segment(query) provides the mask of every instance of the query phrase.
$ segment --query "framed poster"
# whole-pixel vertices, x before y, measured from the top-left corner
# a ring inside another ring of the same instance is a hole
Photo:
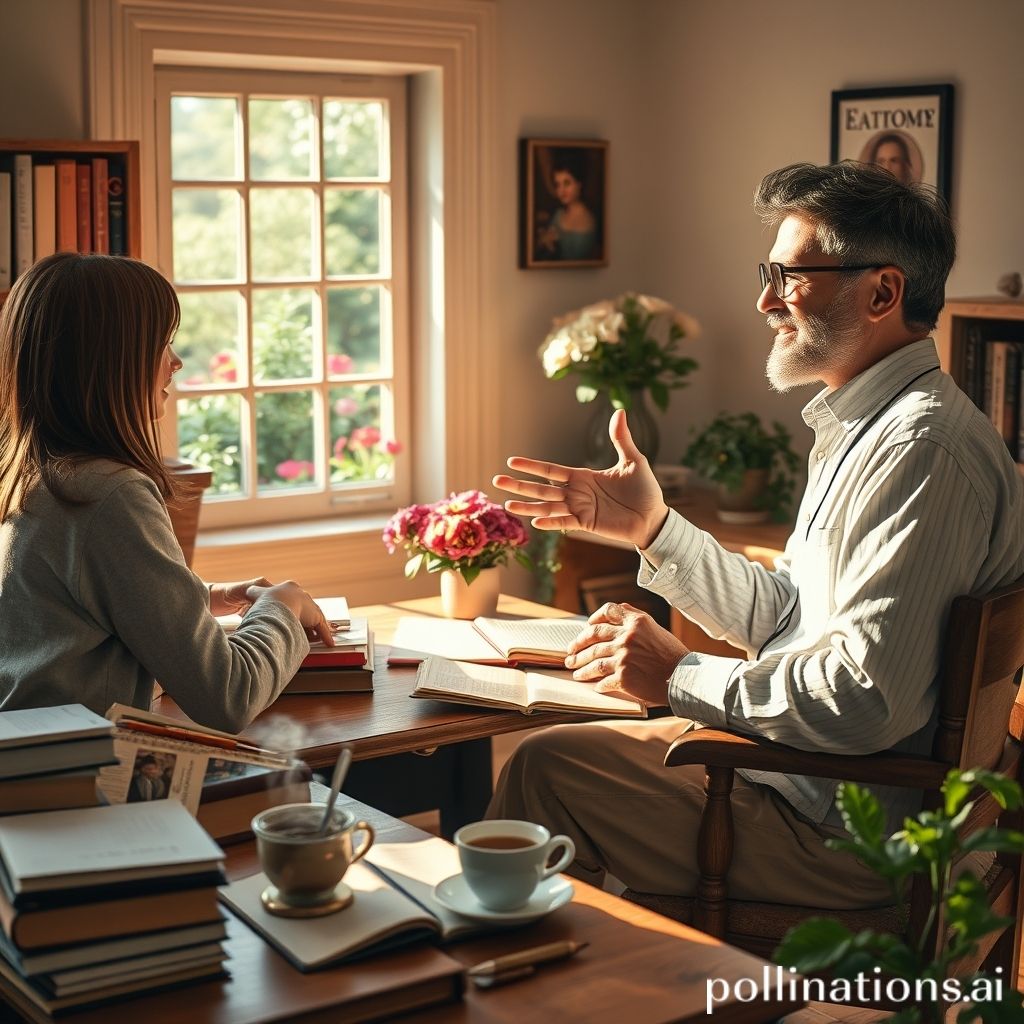
[[[521,139],[520,144],[520,253],[519,266],[525,269],[551,269],[607,266],[608,261],[607,222],[607,140]]]
[[[953,85],[948,84],[926,86],[894,87],[832,91],[832,102],[830,159],[832,163],[846,159],[878,164],[889,170],[902,181],[923,183],[935,187],[949,203],[951,170]]]

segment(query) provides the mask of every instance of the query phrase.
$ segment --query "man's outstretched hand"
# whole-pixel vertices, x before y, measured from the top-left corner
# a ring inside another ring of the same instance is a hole
[[[624,541],[642,549],[651,544],[664,524],[669,510],[649,463],[633,442],[623,409],[611,415],[609,434],[618,456],[616,464],[608,469],[597,471],[520,457],[509,458],[507,464],[511,470],[542,478],[547,482],[541,483],[501,474],[493,478],[494,485],[527,500],[509,500],[504,505],[510,513],[531,516],[534,527],[547,530],[583,530],[611,539]]]

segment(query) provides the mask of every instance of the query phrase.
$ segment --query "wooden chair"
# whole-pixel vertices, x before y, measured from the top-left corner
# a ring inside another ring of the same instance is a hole
[[[926,790],[925,807],[940,806],[939,786],[950,767],[994,769],[1020,782],[1022,775],[1021,739],[1024,732],[1024,699],[1020,695],[1024,650],[1024,580],[986,595],[961,596],[954,600],[948,625],[940,693],[940,717],[930,757],[890,752],[861,756],[809,752],[715,728],[694,731],[677,739],[666,756],[665,765],[704,764],[706,768],[706,800],[697,839],[700,876],[696,897],[688,898],[626,891],[623,897],[767,958],[789,928],[810,915],[834,917],[855,932],[865,927],[916,938],[924,933],[931,887],[926,879],[916,877],[906,905],[850,912],[728,899],[727,882],[734,837],[730,798],[735,768],[795,773],[872,785],[893,785]],[[967,973],[983,964],[988,970],[1002,965],[1004,979],[1015,985],[1020,951],[1021,913],[1021,858],[1000,853],[983,880],[995,911],[1013,919],[1016,926],[989,938],[972,963],[958,964],[958,973]],[[1004,812],[987,793],[978,800],[964,831],[987,827],[998,819],[1001,825],[1020,828],[1021,814]],[[944,939],[933,933],[928,940],[933,945]]]

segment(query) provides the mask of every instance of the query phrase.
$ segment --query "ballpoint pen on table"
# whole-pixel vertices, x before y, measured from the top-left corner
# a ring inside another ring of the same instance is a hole
[[[482,987],[486,987],[523,977],[533,973],[537,965],[570,957],[587,947],[590,943],[563,940],[509,954],[480,962],[467,969],[467,976],[476,984]]]
[[[119,718],[116,723],[117,727],[147,734],[203,744],[223,749],[236,750],[278,758],[285,760],[284,755],[234,739],[191,730],[184,727],[176,727],[140,721],[129,718]]]

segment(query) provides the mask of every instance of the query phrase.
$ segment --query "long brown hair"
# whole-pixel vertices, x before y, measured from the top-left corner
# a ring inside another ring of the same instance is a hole
[[[181,312],[173,288],[158,272],[140,261],[116,256],[59,253],[40,260],[16,280],[0,313],[0,522],[21,508],[25,494],[40,481],[60,499],[67,500],[62,484],[82,461],[104,457],[149,475],[167,499],[174,488],[161,460],[154,383],[162,353],[177,328]]]

